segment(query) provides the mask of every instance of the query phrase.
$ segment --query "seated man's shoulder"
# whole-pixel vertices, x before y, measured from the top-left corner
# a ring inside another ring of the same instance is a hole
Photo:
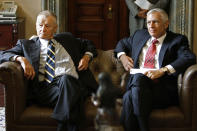
[[[34,42],[39,39],[38,36],[37,38],[29,39],[18,39],[18,41],[20,41],[22,43],[30,43]]]
[[[173,31],[168,31],[167,34],[171,39],[176,40],[184,40],[182,39],[187,40],[188,39],[187,36],[184,35],[179,33],[171,32]]]
[[[37,43],[37,42],[39,39],[39,37],[35,37],[31,39],[18,39],[17,43],[20,44],[29,46],[29,45]]]
[[[58,33],[53,36],[55,37],[73,37],[73,34],[70,32],[61,32],[63,33]]]

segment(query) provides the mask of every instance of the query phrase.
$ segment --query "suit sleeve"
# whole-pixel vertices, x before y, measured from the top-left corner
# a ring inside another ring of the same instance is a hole
[[[83,54],[83,56],[86,52],[90,52],[94,55],[92,56],[95,57],[97,56],[97,52],[95,47],[92,41],[90,40],[78,38],[76,39],[79,41],[81,50],[81,54]]]
[[[180,73],[184,71],[190,66],[196,63],[196,57],[189,48],[188,40],[185,36],[181,36],[179,39],[178,41],[177,39],[177,44],[175,45],[174,46],[171,51],[175,53],[174,54],[177,58],[171,63],[169,64],[175,69],[177,73]]]
[[[132,41],[133,37],[127,37],[129,38],[124,38],[119,41],[114,51],[114,56],[117,57],[117,53],[121,52],[125,52],[128,56],[128,53],[131,53],[132,49]]]
[[[21,42],[21,40],[18,40],[16,46],[10,49],[3,51],[1,51],[0,56],[0,63],[7,62],[5,61],[10,61],[11,57],[16,56],[14,55],[24,56],[22,47]]]

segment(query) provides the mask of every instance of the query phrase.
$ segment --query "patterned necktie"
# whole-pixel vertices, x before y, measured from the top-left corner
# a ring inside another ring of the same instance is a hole
[[[45,68],[45,80],[47,83],[48,84],[52,82],[55,75],[55,47],[53,42],[51,41],[50,40],[47,52],[47,56]]]
[[[144,68],[155,68],[155,61],[156,47],[156,43],[158,43],[158,40],[156,39],[155,38],[152,42],[151,46],[149,47],[145,57]]]

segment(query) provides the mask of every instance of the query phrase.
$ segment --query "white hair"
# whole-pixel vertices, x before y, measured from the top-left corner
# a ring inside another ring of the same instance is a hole
[[[37,16],[37,20],[39,16],[43,16],[48,17],[49,16],[53,16],[55,20],[56,21],[54,21],[56,25],[57,23],[57,16],[55,15],[56,14],[48,10],[45,10],[41,11]]]
[[[153,8],[155,9],[150,9],[152,10],[148,11],[147,16],[156,12],[159,12],[161,16],[163,22],[165,22],[169,20],[168,15],[165,10],[158,8]]]

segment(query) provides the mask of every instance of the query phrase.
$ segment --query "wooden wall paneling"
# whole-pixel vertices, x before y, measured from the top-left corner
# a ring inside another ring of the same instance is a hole
[[[124,0],[69,0],[68,3],[68,27],[70,32],[71,32],[78,37],[86,38],[91,40],[95,43],[96,48],[106,50],[110,49],[114,49],[119,39],[128,34],[128,22],[124,21],[128,21],[127,10]]]
[[[119,3],[120,6],[119,11],[119,40],[125,37],[128,37],[129,35],[129,11],[125,2],[125,0],[120,0]]]

